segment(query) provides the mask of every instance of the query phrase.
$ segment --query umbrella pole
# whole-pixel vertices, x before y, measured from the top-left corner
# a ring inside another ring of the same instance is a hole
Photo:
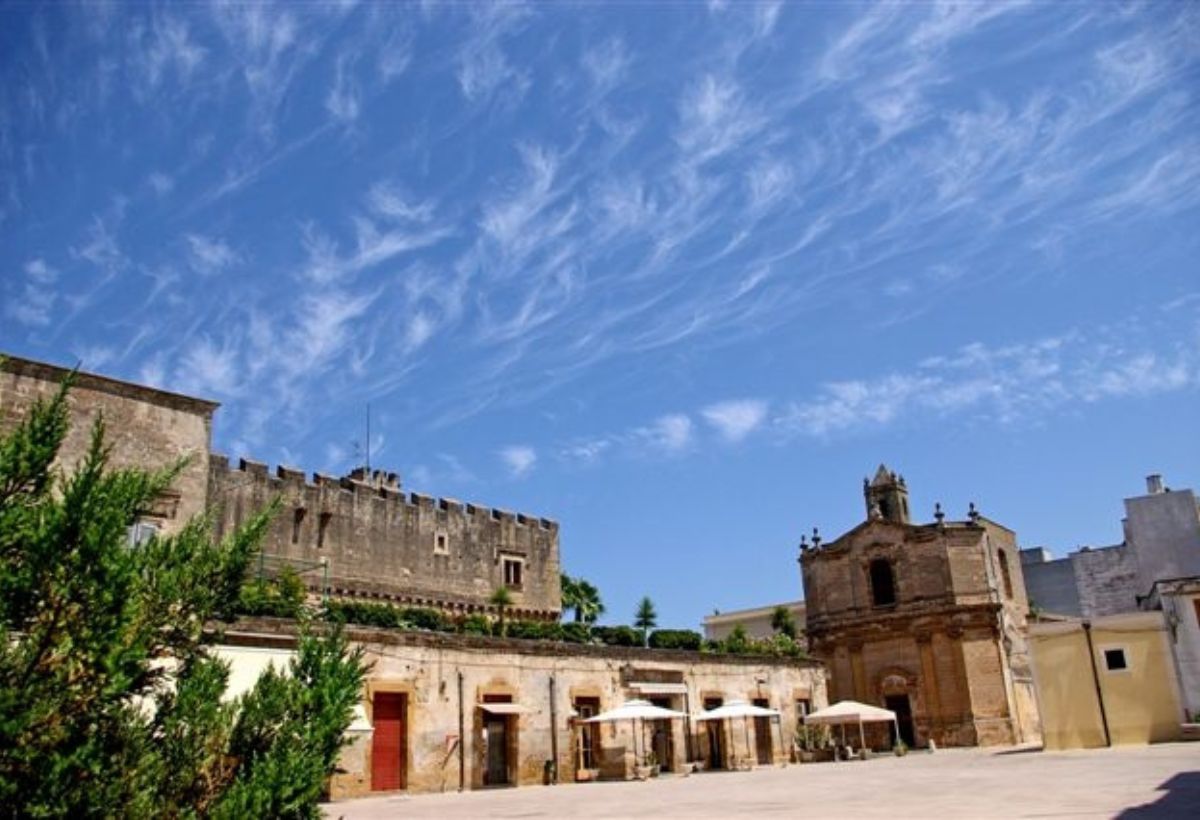
[[[746,746],[746,759],[748,765],[752,765],[753,758],[750,743],[748,728],[748,718],[743,715],[744,734]]]
[[[860,718],[859,722],[860,738],[860,753],[865,761],[866,757],[865,738],[863,724],[862,720]]]
[[[846,747],[845,723],[844,722],[840,724],[841,728],[841,738],[842,742],[843,754]]]
[[[782,725],[782,715],[779,715],[776,719],[780,745],[780,754],[783,756],[785,765],[788,761],[790,756],[784,743],[784,739]]]

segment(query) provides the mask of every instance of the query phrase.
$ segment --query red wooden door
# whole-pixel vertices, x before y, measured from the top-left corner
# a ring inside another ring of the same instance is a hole
[[[371,789],[377,791],[399,790],[405,788],[405,730],[404,719],[405,695],[393,693],[379,693],[374,696],[373,718],[374,728],[372,747],[372,770]]]

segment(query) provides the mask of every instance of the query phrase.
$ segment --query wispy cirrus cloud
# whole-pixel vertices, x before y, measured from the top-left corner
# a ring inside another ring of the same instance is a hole
[[[240,257],[235,250],[220,238],[206,236],[199,234],[189,234],[185,237],[188,247],[190,265],[195,272],[206,276],[217,274],[234,265],[240,261]]]
[[[739,399],[720,402],[705,407],[702,411],[703,418],[722,435],[729,442],[739,442],[759,428],[767,418],[768,403],[758,399]]]
[[[35,327],[44,327],[50,324],[53,311],[58,295],[55,285],[58,278],[58,272],[47,264],[42,258],[29,260],[25,265],[23,281],[15,278],[8,283],[5,310],[5,315],[24,325]]]
[[[510,477],[517,479],[526,477],[534,468],[538,460],[536,450],[528,445],[510,445],[499,451],[499,456],[509,472]]]

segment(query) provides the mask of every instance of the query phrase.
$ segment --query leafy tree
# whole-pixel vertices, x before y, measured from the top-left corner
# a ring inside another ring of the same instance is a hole
[[[507,624],[506,620],[507,612],[511,607],[513,603],[512,595],[507,586],[500,586],[493,593],[488,602],[497,609],[498,615],[498,632],[501,637],[507,637]]]
[[[789,608],[782,605],[776,606],[772,614],[771,625],[773,630],[777,633],[795,640],[797,632],[795,618]]]
[[[209,521],[191,520],[179,533],[132,546],[126,532],[155,497],[172,483],[182,465],[155,472],[110,469],[102,422],[95,423],[87,452],[70,475],[52,467],[68,428],[66,383],[50,400],[36,402],[25,419],[0,439],[0,802],[5,816],[135,817],[238,816],[315,817],[322,787],[333,767],[362,684],[361,654],[349,651],[342,635],[303,636],[289,674],[268,672],[248,695],[230,703],[220,700],[228,681],[228,667],[205,650],[205,623],[234,613],[245,574],[274,510],[268,510],[221,543],[213,543]]]
[[[657,626],[657,614],[653,603],[648,596],[644,596],[639,603],[635,613],[634,626],[640,629],[642,633],[643,645],[648,647],[648,632]]]

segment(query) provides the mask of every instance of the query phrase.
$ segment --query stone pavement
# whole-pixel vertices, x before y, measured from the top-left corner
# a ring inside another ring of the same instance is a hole
[[[808,764],[741,772],[715,772],[638,782],[594,783],[430,795],[393,795],[341,802],[324,807],[330,818],[548,818],[654,817],[723,818],[745,816],[837,818],[869,818],[1120,817],[1124,820],[1151,818],[1200,818],[1200,742],[1073,752],[943,750],[933,754],[915,752],[904,758],[880,757],[863,762]]]

